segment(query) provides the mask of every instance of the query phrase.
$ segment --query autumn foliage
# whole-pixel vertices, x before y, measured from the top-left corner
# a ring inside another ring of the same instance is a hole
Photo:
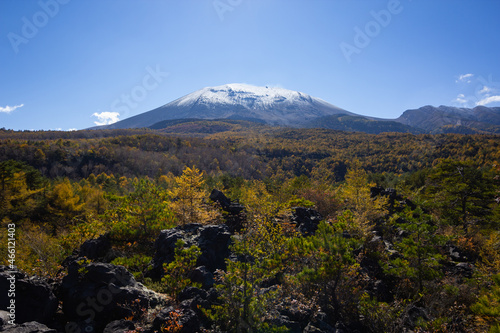
[[[153,243],[161,230],[193,223],[212,224],[223,223],[228,214],[208,198],[210,191],[217,188],[245,207],[241,217],[245,225],[232,236],[232,256],[226,260],[226,269],[216,273],[217,302],[203,311],[209,330],[235,332],[286,331],[285,327],[275,325],[281,314],[293,307],[333,328],[341,324],[347,329],[370,332],[499,332],[500,248],[500,137],[493,135],[421,135],[386,133],[376,135],[312,129],[286,129],[262,127],[255,131],[252,127],[194,138],[170,136],[147,130],[78,132],[74,133],[0,131],[0,225],[16,224],[17,264],[24,272],[60,279],[62,261],[84,242],[106,234],[116,254],[113,263],[126,266],[137,279],[174,300],[185,287],[195,286],[188,276],[201,252],[198,247],[177,243],[174,260],[163,267],[163,278],[155,281],[148,277],[148,267],[154,252]],[[296,228],[290,211],[295,206],[314,208],[324,216],[314,233],[302,235]],[[172,312],[162,331],[181,331],[178,312]],[[6,259],[6,232],[0,235],[0,257]],[[371,188],[393,188],[377,196]]]

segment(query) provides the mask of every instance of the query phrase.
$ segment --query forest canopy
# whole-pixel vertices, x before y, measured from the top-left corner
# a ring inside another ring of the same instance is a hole
[[[239,260],[227,260],[226,271],[220,272],[216,288],[221,301],[204,312],[207,322],[228,332],[276,329],[270,316],[283,310],[288,301],[325,313],[332,327],[341,322],[348,327],[371,332],[399,332],[407,328],[420,332],[450,332],[499,331],[498,297],[500,266],[500,136],[486,135],[382,133],[378,135],[320,129],[290,129],[256,126],[193,137],[173,135],[147,129],[63,132],[20,132],[0,130],[0,219],[3,228],[13,223],[17,226],[17,266],[24,272],[57,279],[64,277],[63,260],[86,241],[104,235],[111,239],[115,255],[111,262],[125,266],[140,282],[175,299],[184,287],[199,286],[188,279],[201,249],[178,242],[172,262],[165,264],[162,279],[150,279],[149,272],[154,240],[162,230],[197,223],[205,225],[229,223],[228,212],[209,197],[213,188],[222,191],[242,209],[242,224],[235,227],[231,250]],[[297,207],[321,220],[312,230],[296,229]],[[3,232],[0,250],[2,258],[7,258],[6,236]]]

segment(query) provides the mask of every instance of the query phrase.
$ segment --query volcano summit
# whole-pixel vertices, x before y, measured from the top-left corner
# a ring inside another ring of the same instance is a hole
[[[301,92],[275,87],[260,87],[244,84],[227,84],[219,86],[203,88],[150,111],[107,125],[93,128],[117,129],[140,128],[162,129],[176,123],[215,120],[248,121],[275,126],[303,128],[323,128],[346,131],[362,132],[376,134],[384,132],[429,133],[500,133],[500,108],[477,107],[473,109],[468,109],[442,106],[438,107],[428,106],[406,111],[398,119],[384,119],[360,115],[350,112],[317,98]]]
[[[244,84],[227,84],[220,86],[203,88],[160,107],[149,111],[100,128],[107,128],[111,129],[149,127],[164,120],[185,119],[225,119],[248,120],[274,125],[301,127],[308,122],[317,118],[339,114],[353,114],[318,98],[300,92],[274,87],[260,87]]]

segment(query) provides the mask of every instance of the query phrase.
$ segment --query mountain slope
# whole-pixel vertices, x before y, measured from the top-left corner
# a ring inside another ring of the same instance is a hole
[[[436,107],[427,105],[418,109],[407,110],[398,118],[395,121],[405,125],[415,127],[430,133],[462,133],[466,134],[481,133],[500,133],[500,107],[490,107],[478,106],[472,109],[468,108],[462,108],[443,106]]]
[[[324,116],[342,113],[347,115],[351,113],[319,99],[306,94],[281,88],[259,87],[243,84],[228,84],[221,86],[203,88],[158,108],[106,126],[106,128],[131,128],[148,127],[165,120],[182,119],[222,119],[259,120],[271,125],[297,126],[312,119]]]
[[[335,115],[327,116],[314,119],[305,124],[305,127],[312,128],[322,128],[345,131],[356,132],[363,132],[371,134],[378,134],[384,132],[397,132],[417,134],[423,133],[425,131],[394,121],[369,118],[361,116],[339,114]]]
[[[260,122],[242,120],[228,119],[216,119],[212,120],[198,119],[176,119],[172,120],[166,120],[156,123],[148,128],[164,133],[170,133],[178,135],[183,135],[191,137],[205,137],[215,133],[230,132],[238,132],[250,130],[258,130],[268,126]]]
[[[425,106],[418,109],[407,110],[398,119],[383,119],[359,115],[345,110],[317,98],[300,92],[274,87],[259,87],[243,84],[228,84],[220,86],[203,88],[155,109],[117,122],[109,125],[91,128],[108,129],[144,128],[162,129],[179,133],[186,129],[187,134],[195,132],[200,134],[224,131],[227,127],[234,129],[234,124],[221,124],[220,120],[232,120],[257,123],[276,126],[320,128],[371,133],[391,132],[422,133],[461,133],[465,134],[484,133],[500,133],[500,107],[492,108],[479,106],[472,109],[443,106]],[[213,124],[209,121],[219,121]]]

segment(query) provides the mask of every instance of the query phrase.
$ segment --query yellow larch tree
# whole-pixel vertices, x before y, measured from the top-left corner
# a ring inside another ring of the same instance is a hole
[[[363,238],[367,238],[372,227],[372,222],[379,217],[384,216],[387,212],[385,207],[387,204],[387,197],[371,197],[371,193],[370,188],[376,185],[368,183],[368,176],[365,170],[361,166],[359,161],[355,160],[351,168],[347,171],[345,184],[339,188],[341,198],[345,203],[346,211],[340,216],[346,220],[348,231],[358,235]]]
[[[206,223],[217,218],[217,211],[211,206],[205,203],[205,200],[208,196],[204,188],[204,184],[205,184],[203,172],[193,166],[192,168],[188,167],[185,168],[181,176],[175,178],[176,185],[169,193],[172,199],[171,207],[175,213],[180,224],[193,223]]]

